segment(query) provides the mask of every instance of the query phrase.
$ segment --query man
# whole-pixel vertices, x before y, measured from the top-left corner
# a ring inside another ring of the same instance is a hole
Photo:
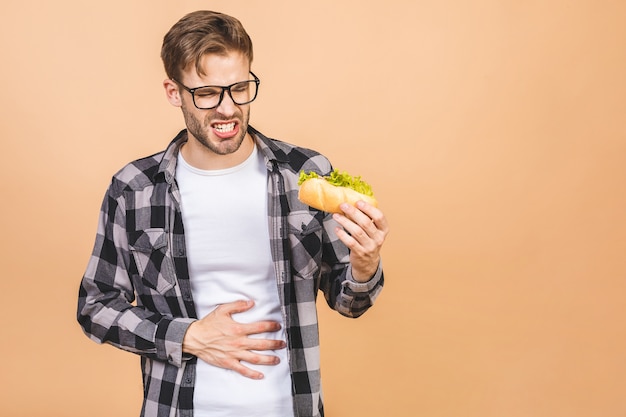
[[[301,204],[297,199],[298,176],[301,169],[326,175],[333,170],[328,160],[316,152],[268,138],[248,125],[251,102],[256,98],[260,81],[251,70],[252,42],[237,19],[218,13],[200,10],[181,18],[164,37],[162,57],[168,78],[163,82],[168,102],[182,110],[186,126],[162,153],[131,162],[114,176],[103,202],[93,254],[81,283],[78,306],[78,320],[87,335],[96,342],[110,344],[141,356],[144,390],[142,416],[264,416],[322,416],[318,327],[315,302],[318,289],[322,291],[330,307],[349,317],[358,317],[370,307],[384,285],[379,252],[389,229],[382,211],[362,202],[355,207],[344,205],[342,215],[330,215]]]

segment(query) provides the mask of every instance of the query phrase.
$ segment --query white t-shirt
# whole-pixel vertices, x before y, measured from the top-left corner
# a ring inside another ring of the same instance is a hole
[[[251,310],[233,315],[234,320],[246,323],[263,320],[273,320],[282,323],[281,331],[250,336],[286,340],[277,285],[270,250],[267,210],[267,172],[262,156],[255,147],[250,157],[240,165],[229,169],[205,171],[190,166],[179,153],[176,177],[180,189],[183,221],[185,232],[191,286],[197,313],[201,319],[220,304],[240,300],[254,300],[255,305]],[[291,379],[286,349],[259,352],[280,357],[280,364],[273,366],[255,365],[242,361],[243,365],[260,371],[266,376],[260,380],[251,380],[234,371],[222,369],[198,359],[194,395],[194,416],[199,417],[253,416],[264,417],[278,417],[293,416],[293,403],[291,391]]]

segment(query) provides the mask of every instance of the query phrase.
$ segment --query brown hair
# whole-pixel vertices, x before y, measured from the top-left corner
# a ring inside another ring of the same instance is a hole
[[[201,58],[207,54],[218,54],[223,55],[233,51],[240,52],[252,63],[253,53],[252,42],[240,21],[233,17],[218,12],[208,11],[196,11],[186,15],[175,24],[164,37],[161,54],[167,76],[171,78],[180,79],[181,73],[190,65],[194,65],[198,74],[205,75],[200,65]]]

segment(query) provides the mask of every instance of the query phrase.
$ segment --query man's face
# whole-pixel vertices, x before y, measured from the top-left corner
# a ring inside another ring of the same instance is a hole
[[[223,100],[218,107],[208,110],[200,110],[195,107],[191,94],[180,87],[182,110],[189,135],[189,140],[195,140],[207,150],[216,155],[229,155],[238,151],[247,134],[250,110],[250,104],[238,105],[233,102],[228,92],[224,92]],[[238,52],[231,52],[226,55],[207,54],[202,58],[201,63],[206,75],[202,76],[196,73],[195,66],[183,72],[180,82],[190,88],[205,86],[227,86],[240,81],[244,81],[249,79],[250,64],[245,56]]]

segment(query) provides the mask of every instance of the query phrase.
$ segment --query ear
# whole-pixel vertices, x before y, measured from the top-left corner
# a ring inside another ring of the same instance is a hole
[[[169,79],[164,79],[163,84],[167,99],[173,106],[178,107],[182,107],[182,100],[181,100],[179,87],[173,80]]]

